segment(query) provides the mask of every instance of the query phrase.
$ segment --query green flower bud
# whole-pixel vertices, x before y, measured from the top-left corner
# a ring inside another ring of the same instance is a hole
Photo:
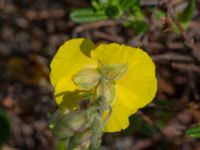
[[[66,114],[65,111],[60,111],[59,114],[55,114],[56,116],[52,118],[54,119],[51,126],[53,131],[53,132],[57,138],[61,139],[65,139],[70,137],[83,130],[89,127],[90,125],[90,123],[87,118],[86,113],[83,113],[79,111],[73,111]]]
[[[83,131],[88,130],[91,126],[93,122],[94,118],[98,117],[100,114],[96,106],[94,106],[87,109],[88,110],[83,110],[71,111],[64,109],[60,109],[52,116],[51,121],[49,126],[52,130],[55,136],[59,139],[66,139],[71,137]]]
[[[101,76],[96,69],[91,69],[87,68],[89,69],[83,69],[76,73],[73,78],[74,83],[82,90],[90,90],[95,87],[98,83],[99,80]]]
[[[128,64],[109,64],[111,65],[106,65],[101,67],[100,69],[100,73],[105,76],[108,80],[113,80],[115,81],[120,79],[124,76],[128,69]]]

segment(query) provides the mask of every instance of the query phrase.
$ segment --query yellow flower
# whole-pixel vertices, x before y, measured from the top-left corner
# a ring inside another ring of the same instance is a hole
[[[157,81],[155,75],[155,65],[147,53],[140,49],[114,43],[110,44],[102,44],[96,47],[90,40],[83,38],[77,38],[65,42],[58,50],[51,63],[51,67],[50,80],[55,89],[55,98],[58,105],[65,108],[72,109],[76,108],[83,97],[82,93],[93,88],[97,89],[97,93],[102,93],[102,89],[106,89],[105,94],[112,108],[112,113],[104,129],[105,132],[114,132],[119,131],[128,127],[129,123],[128,117],[133,114],[139,109],[151,102],[155,95],[157,88]],[[98,85],[102,76],[107,78],[103,84]],[[96,69],[101,73],[93,73]],[[105,112],[103,116],[105,118],[108,112]],[[90,81],[87,77],[87,75],[92,78]],[[117,77],[113,76],[117,71]],[[81,83],[83,79],[85,82]],[[111,71],[108,72],[109,68]],[[112,72],[113,68],[114,72]]]

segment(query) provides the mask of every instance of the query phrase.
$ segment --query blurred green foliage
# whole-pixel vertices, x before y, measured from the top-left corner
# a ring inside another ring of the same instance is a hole
[[[190,128],[186,131],[186,135],[189,136],[193,137],[194,138],[200,138],[200,124],[196,125]]]
[[[145,33],[148,29],[150,25],[147,20],[148,19],[141,7],[140,2],[139,0],[90,0],[91,4],[91,8],[85,8],[74,10],[70,13],[70,19],[78,23],[88,23],[102,20],[113,19],[118,19],[122,20],[123,23],[122,23],[124,27],[130,27],[134,29],[136,34],[141,34]],[[195,0],[190,0],[192,1],[188,1],[188,5],[187,6],[184,10],[183,12],[175,14],[185,30],[188,26],[188,23],[191,19],[192,18],[195,7]],[[152,14],[152,19],[159,19],[164,16],[166,16],[167,13],[156,7],[155,8],[149,7],[148,11]],[[176,31],[177,31],[176,27],[173,27],[175,32]]]
[[[64,140],[57,140],[55,146],[55,148],[53,149],[58,150],[66,150],[66,148],[67,142]]]
[[[0,106],[0,145],[4,142],[9,138],[10,130],[10,122],[7,115],[5,110],[4,108]]]
[[[188,1],[188,4],[183,11],[184,12],[178,13],[176,14],[177,18],[178,22],[179,21],[182,26],[184,30],[187,30],[189,22],[192,18],[194,13],[195,7],[195,0],[192,0]],[[173,27],[174,31],[178,32],[178,30],[175,26]]]

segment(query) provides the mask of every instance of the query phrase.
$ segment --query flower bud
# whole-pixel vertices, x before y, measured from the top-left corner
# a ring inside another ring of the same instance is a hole
[[[53,117],[54,119],[51,126],[54,134],[56,134],[54,135],[60,139],[65,139],[72,136],[81,131],[89,127],[90,125],[90,123],[87,118],[86,114],[79,111],[73,111],[66,114],[65,111],[61,111],[60,114],[55,117]]]

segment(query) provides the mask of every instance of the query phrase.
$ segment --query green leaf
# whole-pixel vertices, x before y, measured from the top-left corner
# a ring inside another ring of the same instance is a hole
[[[140,20],[144,21],[145,19],[145,17],[142,11],[138,0],[137,0],[133,6],[132,7],[133,14],[136,20]]]
[[[195,6],[195,0],[191,0],[187,2],[189,3],[188,4],[187,6],[183,12],[179,14],[177,14],[177,19],[180,23],[184,30],[187,30],[189,22],[192,18],[194,12]],[[178,32],[179,32],[179,31],[175,25],[172,26],[173,31]]]
[[[144,34],[148,29],[148,24],[144,21],[134,21],[133,23],[133,27],[135,30],[136,34]]]
[[[196,125],[190,128],[186,131],[186,135],[190,136],[194,138],[200,138],[200,124],[199,124],[197,125]]]
[[[133,13],[134,18],[135,19],[131,20],[132,24],[131,26],[135,29],[136,34],[144,34],[148,29],[148,24],[146,23],[146,19],[141,9],[140,5],[139,0],[137,0],[131,8],[131,9]]]
[[[122,0],[121,4],[120,5],[120,6],[122,10],[126,10],[133,6],[138,0]]]
[[[188,1],[188,4],[184,11],[180,14],[177,15],[178,20],[183,23],[189,22],[192,18],[195,7],[195,0],[192,0]]]
[[[106,14],[105,15],[105,11],[101,10],[103,11],[96,11],[92,9],[87,8],[89,9],[83,9],[75,10],[70,13],[70,19],[74,21],[74,22],[81,23],[86,23],[98,21],[102,20],[106,20],[108,18]]]
[[[8,139],[10,132],[10,122],[7,115],[5,110],[4,108],[0,106],[0,145]]]

